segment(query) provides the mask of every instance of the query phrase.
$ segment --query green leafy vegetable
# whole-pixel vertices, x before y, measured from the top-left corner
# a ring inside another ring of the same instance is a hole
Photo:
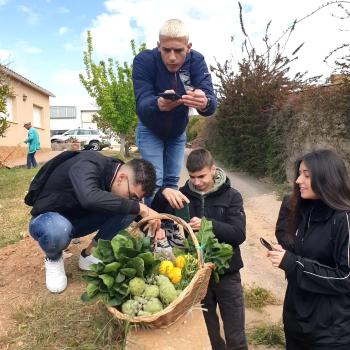
[[[233,254],[233,247],[229,244],[223,243],[219,243],[213,232],[212,222],[203,217],[201,221],[201,225],[199,230],[196,234],[203,257],[204,262],[212,262],[215,266],[213,273],[213,275],[215,282],[219,282],[219,275],[222,275],[229,267],[230,262]],[[191,239],[185,239],[184,242],[185,249],[195,256],[196,253],[196,249]]]
[[[122,230],[111,241],[99,240],[96,247],[93,250],[93,255],[103,262],[91,265],[91,273],[82,277],[87,283],[86,291],[81,297],[82,301],[90,302],[99,299],[109,305],[116,306],[122,305],[130,296],[129,282],[136,277],[143,279],[149,278],[154,272],[159,263],[150,251],[150,238],[141,234],[136,237],[132,237],[126,230]]]

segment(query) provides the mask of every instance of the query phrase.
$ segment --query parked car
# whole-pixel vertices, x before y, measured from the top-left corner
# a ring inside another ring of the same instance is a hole
[[[51,136],[51,143],[58,142],[67,142],[71,138],[77,139],[80,142],[84,142],[88,149],[92,149],[97,151],[102,149],[106,147],[110,147],[111,145],[108,136],[99,130],[95,129],[86,129],[79,128],[73,129],[67,131],[60,135],[56,134]]]

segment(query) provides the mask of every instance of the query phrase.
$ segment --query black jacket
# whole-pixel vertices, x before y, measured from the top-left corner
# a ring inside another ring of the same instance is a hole
[[[232,245],[234,252],[229,269],[225,272],[228,274],[236,272],[243,267],[239,245],[243,243],[246,237],[245,230],[245,215],[243,207],[243,202],[241,194],[236,190],[230,187],[230,180],[226,177],[226,182],[221,185],[218,190],[207,195],[201,195],[191,190],[188,185],[188,181],[180,190],[190,201],[189,207],[190,209],[190,216],[200,218],[204,216],[213,222],[213,231],[219,242],[227,243]],[[151,207],[160,212],[174,213],[174,211],[170,206],[162,194],[162,188],[157,193]]]
[[[70,219],[79,218],[87,216],[92,212],[97,212],[115,214],[139,214],[139,202],[116,196],[110,192],[112,183],[119,167],[122,163],[121,161],[113,158],[104,156],[97,152],[89,151],[82,151],[75,156],[67,160],[60,164],[52,171],[47,180],[34,204],[31,214],[35,216],[42,213],[49,212],[57,212]]]
[[[350,278],[349,243],[350,229],[349,225],[350,215],[344,212],[336,211],[327,206],[321,201],[304,200],[300,214],[300,221],[294,237],[291,243],[287,238],[287,228],[286,219],[288,211],[288,198],[285,198],[282,204],[276,228],[276,236],[280,244],[286,249],[286,253],[281,263],[280,267],[285,271],[288,282],[283,311],[285,329],[302,337],[313,344],[326,346],[330,349],[336,345],[350,345]]]

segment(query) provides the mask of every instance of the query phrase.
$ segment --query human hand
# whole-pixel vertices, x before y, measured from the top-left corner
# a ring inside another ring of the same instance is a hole
[[[182,100],[184,104],[188,107],[191,107],[200,110],[200,111],[205,109],[207,105],[208,99],[203,91],[199,89],[195,89],[194,91],[187,91],[187,94],[182,96]]]
[[[267,256],[271,262],[274,267],[279,267],[284,256],[286,251],[281,247],[281,250],[275,250],[269,251],[267,252]],[[273,245],[274,249],[279,245]]]
[[[156,241],[159,240],[161,240],[165,238],[165,230],[161,228],[159,229],[155,232],[155,236],[154,237]]]
[[[201,219],[197,217],[192,217],[189,223],[190,226],[193,230],[198,231],[200,229],[201,223]]]
[[[174,101],[166,99],[162,97],[158,97],[157,101],[158,107],[160,111],[170,111],[179,105],[183,103],[182,99],[179,99]],[[173,90],[165,90],[164,93],[175,93],[175,91]]]
[[[158,213],[152,209],[146,206],[145,204],[141,203],[140,204],[140,210],[139,215],[143,218],[150,216],[154,216],[159,214]],[[149,220],[146,226],[146,228],[150,229],[153,234],[155,234],[158,229],[159,231],[161,224],[161,220],[159,219],[151,219],[153,220]]]
[[[165,188],[162,192],[163,195],[173,209],[180,209],[184,207],[184,202],[189,203],[190,202],[188,198],[178,190],[170,188]]]
[[[276,251],[283,251],[283,247],[279,244],[272,244],[273,250]]]

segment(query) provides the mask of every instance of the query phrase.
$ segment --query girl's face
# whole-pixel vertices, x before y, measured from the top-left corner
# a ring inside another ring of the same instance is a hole
[[[296,180],[296,184],[300,185],[299,186],[300,194],[303,199],[315,200],[319,198],[313,190],[311,186],[311,177],[309,171],[304,162],[303,160],[300,164],[299,169],[299,175],[297,179]]]

